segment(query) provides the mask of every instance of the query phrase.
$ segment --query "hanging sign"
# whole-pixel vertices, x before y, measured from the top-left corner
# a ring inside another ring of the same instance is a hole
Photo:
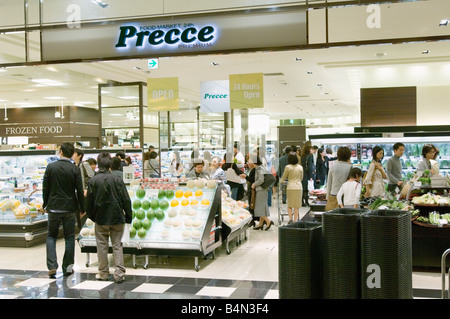
[[[229,76],[230,96],[230,105],[231,109],[239,109],[260,108],[264,108],[263,83],[263,73],[254,73],[252,74],[235,74]]]
[[[225,81],[205,81],[201,82],[200,87],[200,112],[205,113],[211,113],[230,112],[230,102],[229,81],[227,80]]]
[[[164,78],[147,79],[148,105],[148,111],[171,111],[179,109],[179,92],[178,77],[170,77]]]

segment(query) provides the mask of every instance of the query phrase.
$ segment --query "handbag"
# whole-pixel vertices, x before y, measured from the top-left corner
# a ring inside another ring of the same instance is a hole
[[[255,206],[256,192],[257,191],[253,188],[251,188],[251,199],[249,207],[252,211],[253,210]]]
[[[263,189],[267,189],[271,186],[276,182],[276,178],[270,173],[266,173],[268,174],[264,174],[264,183],[259,186],[263,188]]]

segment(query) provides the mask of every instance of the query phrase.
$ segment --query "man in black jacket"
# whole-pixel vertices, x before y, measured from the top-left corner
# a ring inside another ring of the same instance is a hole
[[[114,279],[116,283],[120,283],[124,281],[124,277],[125,271],[123,253],[122,238],[124,231],[124,224],[131,224],[132,218],[131,200],[122,178],[112,174],[110,170],[112,161],[110,154],[104,151],[98,155],[97,161],[99,172],[88,181],[86,203],[86,211],[90,219],[95,222],[95,233],[97,246],[98,264],[99,273],[95,276],[99,280],[108,280],[109,274],[108,256],[109,244],[109,239],[111,239],[112,248],[115,266]]]
[[[71,275],[73,271],[75,248],[75,223],[77,218],[76,214],[84,214],[84,196],[80,171],[70,160],[74,152],[74,146],[70,143],[63,143],[60,148],[60,160],[49,164],[46,169],[43,180],[43,207],[48,213],[48,232],[46,241],[47,263],[50,277],[55,277],[58,266],[56,252],[56,243],[61,223],[63,227],[65,242],[65,251],[63,259],[62,268],[64,276]]]

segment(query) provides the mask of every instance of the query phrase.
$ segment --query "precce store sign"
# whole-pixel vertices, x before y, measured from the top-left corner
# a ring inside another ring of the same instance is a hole
[[[201,26],[197,26],[191,23],[185,23],[183,24],[157,25],[143,26],[126,25],[119,28],[119,35],[115,47],[119,49],[153,47],[174,46],[180,48],[202,48],[212,46],[217,36],[216,29],[211,25]]]

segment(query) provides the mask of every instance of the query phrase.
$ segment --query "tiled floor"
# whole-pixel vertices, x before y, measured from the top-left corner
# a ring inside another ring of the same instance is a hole
[[[234,241],[230,245],[231,253],[227,254],[225,247],[217,248],[214,259],[199,259],[200,271],[194,271],[194,258],[158,256],[149,256],[147,269],[143,269],[144,258],[136,258],[138,268],[134,268],[131,256],[125,256],[127,270],[125,283],[117,284],[112,281],[95,281],[97,262],[95,253],[90,255],[91,263],[88,268],[86,264],[86,256],[77,245],[74,268],[76,274],[63,278],[60,268],[55,279],[48,279],[45,258],[45,245],[27,248],[10,248],[0,247],[0,299],[48,299],[65,298],[88,299],[259,299],[278,299],[278,228],[273,226],[269,231],[249,229],[245,240],[238,247]],[[413,272],[414,298],[441,298],[441,275],[436,272]],[[57,244],[58,261],[62,259],[64,248],[64,240],[60,239]],[[271,217],[278,227],[278,209],[276,205],[271,207]],[[308,211],[302,208],[302,216]]]

